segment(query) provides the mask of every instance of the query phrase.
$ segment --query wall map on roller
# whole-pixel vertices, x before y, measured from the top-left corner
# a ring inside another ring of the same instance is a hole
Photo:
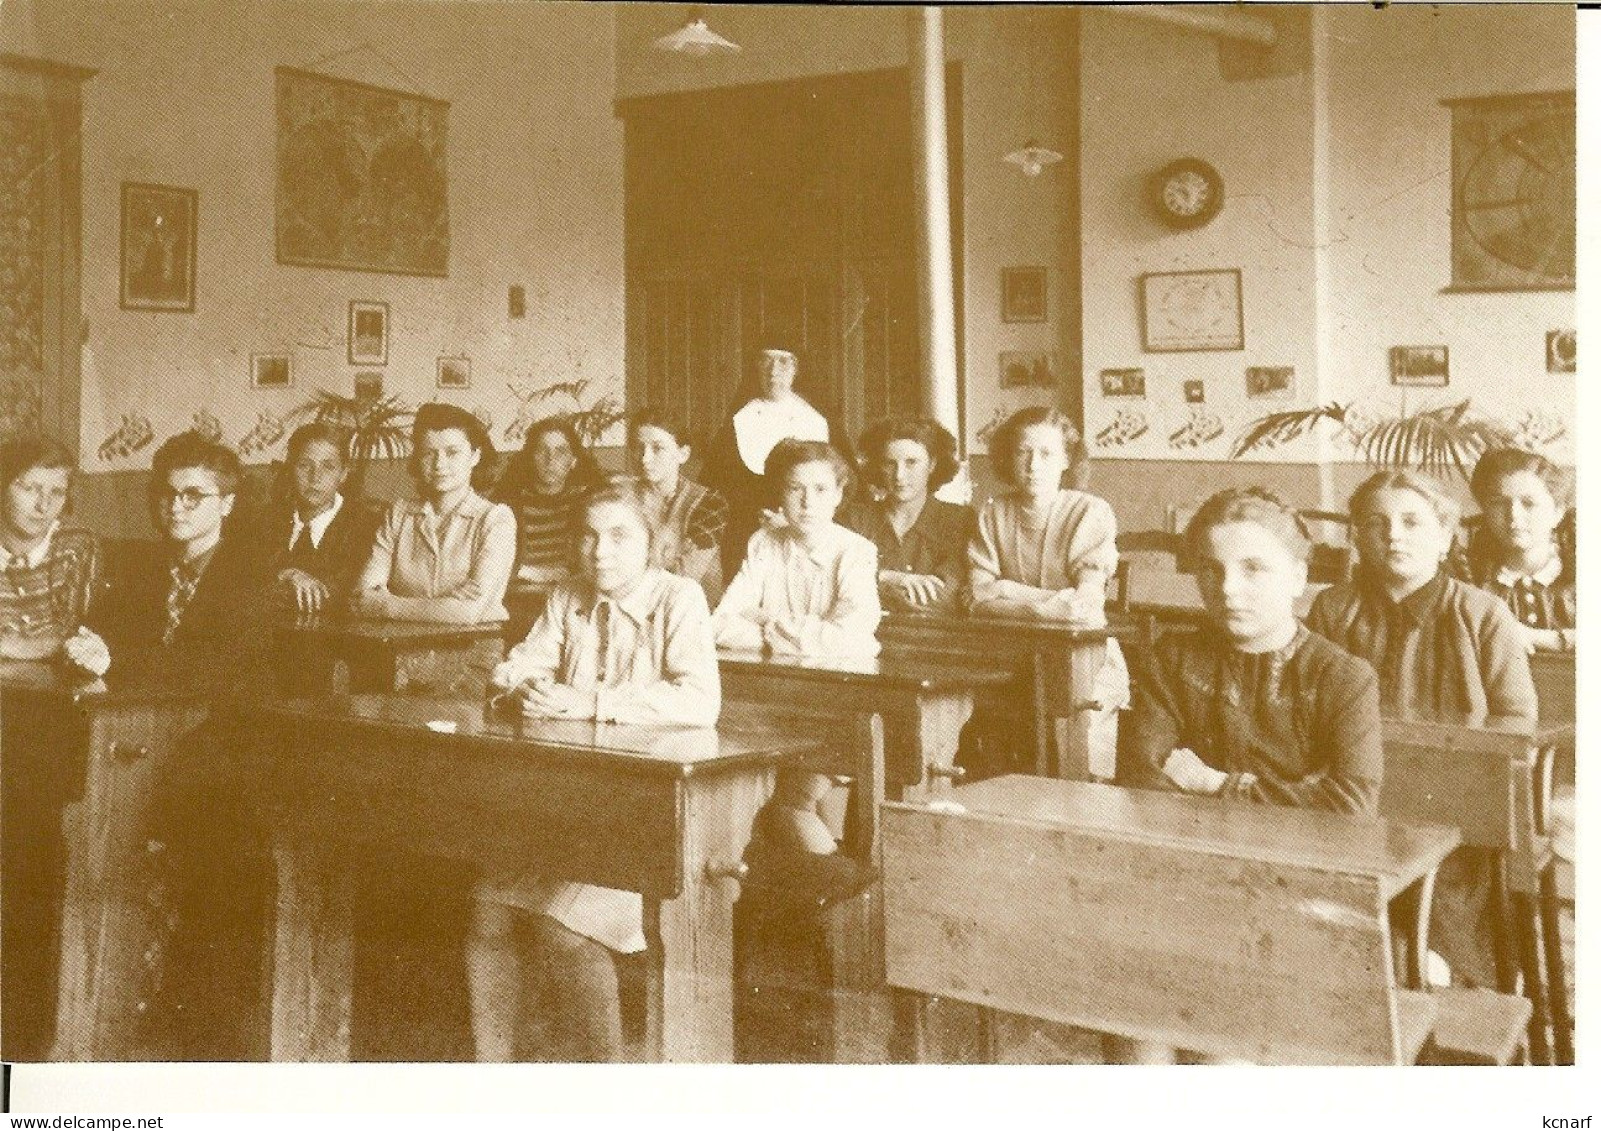
[[[447,161],[448,102],[287,68],[277,68],[277,132],[276,240],[279,263],[412,275],[446,277],[450,260]]]
[[[1451,100],[1453,192],[1452,225],[1452,289],[1488,291],[1573,288],[1575,277],[1576,213],[1575,101],[1573,92]]]

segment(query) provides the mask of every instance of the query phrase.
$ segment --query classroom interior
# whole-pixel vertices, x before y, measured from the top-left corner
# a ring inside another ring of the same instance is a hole
[[[5,302],[40,325],[33,368],[9,380],[6,424],[29,418],[76,451],[72,520],[113,543],[150,541],[149,457],[163,438],[195,427],[241,452],[249,494],[265,500],[297,408],[323,393],[467,408],[507,454],[531,420],[555,411],[592,412],[601,463],[623,466],[621,412],[665,405],[706,436],[739,404],[749,346],[776,326],[804,343],[800,387],[853,435],[888,414],[931,413],[957,436],[966,465],[958,486],[977,504],[998,489],[986,444],[1001,420],[1026,406],[1056,406],[1077,423],[1089,455],[1088,489],[1111,503],[1120,531],[1173,535],[1215,490],[1258,483],[1328,520],[1318,528],[1338,550],[1347,498],[1381,457],[1357,439],[1375,421],[1461,405],[1566,469],[1577,461],[1571,213],[1565,268],[1534,217],[1538,255],[1498,258],[1464,220],[1461,179],[1526,108],[1576,89],[1575,10],[1564,5],[1213,5],[874,7],[422,0],[10,0],[0,7],[0,75],[15,137],[4,217],[17,244],[43,238],[33,277],[6,272]],[[737,980],[708,994],[645,962],[621,965],[625,1028],[641,1059],[1100,1062],[1096,1019],[1187,1048],[1158,995],[1129,1004],[1135,1021],[1075,1003],[1117,964],[1052,980],[1003,961],[995,984],[964,991],[964,959],[929,957],[951,926],[919,920],[881,954],[893,905],[867,880],[812,907],[803,944],[750,909],[737,918],[738,852],[645,877],[717,907],[713,968]],[[1531,875],[1512,877],[1512,913],[1528,918],[1501,997],[1539,999],[1510,1031],[1487,1010],[1423,1034],[1401,971],[1365,996],[1344,983],[1298,988],[1302,1016],[1253,1007],[1257,986],[1210,1003],[1250,1019],[1219,1046],[1272,1062],[1407,1061],[1430,1039],[1475,1063],[1572,1061],[1573,888],[1521,829],[1504,835]],[[307,74],[399,94],[449,131],[423,138],[449,232],[433,265],[393,268],[311,263],[285,250],[285,83]],[[402,922],[413,884],[449,889],[451,869],[433,860],[406,876],[366,877],[382,896],[354,909],[355,931],[394,942],[344,955],[343,999],[269,988],[260,1043],[226,1050],[245,1059],[472,1060],[463,972],[439,958],[461,944],[468,902],[445,903],[432,932]],[[847,739],[881,754],[862,771],[902,804],[864,818],[859,801],[837,818],[881,850],[941,844],[929,867],[1001,917],[1027,891],[966,874],[957,838],[983,862],[1005,828],[939,828],[952,814],[916,802],[951,790],[931,761],[885,783],[886,711],[931,718],[941,672],[919,672],[917,688],[817,684],[724,666],[725,698],[861,701]],[[193,225],[184,293],[142,301],[125,234],[141,188],[185,192]],[[1500,774],[1571,772],[1573,665],[1535,675],[1565,689],[1569,707],[1544,733],[1402,734],[1405,750],[1466,743]],[[1085,693],[1084,642],[1040,635],[984,645],[1034,668],[1042,704],[1057,665],[1080,697],[1042,723],[1040,767],[1061,773],[1085,738],[1058,725]],[[145,990],[109,993],[68,1059],[212,1058],[213,1049],[164,1046],[136,1023]],[[1181,160],[1199,161],[1223,207],[1194,225],[1162,216],[1159,174]],[[362,468],[366,496],[383,505],[410,491],[405,460],[381,451]],[[652,919],[655,941],[695,949],[706,908]],[[1287,436],[1244,441],[1266,416],[1326,406],[1338,411]],[[738,51],[679,52],[659,42],[699,18]],[[1086,900],[1053,908],[1070,933],[1135,912]],[[1381,912],[1415,862],[1351,880]],[[303,923],[302,952],[278,937],[277,968],[316,971],[318,934]],[[1199,883],[1234,883],[1179,853],[1142,866]],[[1393,959],[1387,927],[1378,950],[1335,949],[1353,978]],[[270,712],[253,718],[261,733],[310,734],[313,721]],[[922,995],[859,988],[884,961]],[[1039,830],[1029,850],[1070,861],[1084,846]],[[357,310],[382,313],[381,346],[358,350]],[[924,626],[901,625],[905,645],[950,658]],[[1006,959],[1004,939],[976,929],[964,946]],[[810,957],[752,961],[751,937]],[[1438,477],[1472,512],[1465,475],[1442,465]],[[741,976],[787,981],[770,1008]],[[307,865],[304,917],[330,900]],[[1283,882],[1324,899],[1311,864]],[[1190,583],[1154,564],[1153,592]],[[452,725],[476,741],[481,721],[466,707]],[[1305,1033],[1323,1015],[1339,1020],[1324,1044]],[[1155,917],[1173,904],[1156,888],[1139,906]],[[383,1000],[383,1022],[358,1016],[361,1000]],[[1067,969],[1066,943],[1038,966]],[[624,822],[647,807],[593,810]],[[1314,930],[1286,947],[1332,945]]]

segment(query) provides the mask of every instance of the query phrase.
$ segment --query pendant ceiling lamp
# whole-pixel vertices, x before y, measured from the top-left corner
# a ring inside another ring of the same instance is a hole
[[[1002,160],[1018,167],[1024,175],[1037,178],[1045,168],[1063,160],[1063,154],[1040,144],[1036,136],[1030,136],[1023,146],[1005,155]],[[1035,57],[1038,38],[1034,24],[1034,14],[1031,10],[1027,16],[1027,84],[1024,94],[1029,120],[1037,126],[1037,89],[1035,67]]]
[[[653,44],[657,51],[677,53],[699,58],[714,54],[734,54],[741,50],[740,46],[711,30],[697,9],[691,9],[686,23],[679,29],[656,39]]]
[[[1030,138],[1022,147],[1006,155],[1003,160],[1017,166],[1026,176],[1037,177],[1045,167],[1063,160],[1063,155],[1056,151],[1040,145],[1037,139]]]

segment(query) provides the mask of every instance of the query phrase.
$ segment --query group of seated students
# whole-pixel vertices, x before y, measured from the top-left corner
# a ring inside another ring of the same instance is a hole
[[[232,450],[187,432],[155,452],[148,497],[161,548],[118,580],[126,589],[96,596],[97,542],[62,522],[74,462],[59,445],[32,437],[7,441],[0,452],[5,485],[0,640],[6,658],[60,658],[94,676],[151,654],[234,672],[271,632],[246,606],[456,623],[502,620],[512,579],[549,589],[542,616],[489,675],[487,695],[526,717],[709,726],[720,716],[719,647],[798,655],[875,656],[882,610],[1037,618],[1104,627],[1107,583],[1118,564],[1116,519],[1107,501],[1062,483],[1082,471],[1082,443],[1070,420],[1051,408],[1021,409],[995,431],[988,451],[1000,492],[974,511],[932,497],[957,471],[955,438],[929,419],[890,419],[866,429],[856,467],[823,439],[780,438],[764,454],[767,511],[726,578],[728,502],[683,473],[694,451],[682,426],[656,410],[635,414],[627,429],[631,475],[605,478],[565,419],[538,422],[492,492],[494,450],[483,424],[456,406],[428,403],[416,413],[411,466],[419,497],[394,503],[380,521],[344,494],[345,437],[324,425],[303,426],[288,442],[289,497],[241,534],[223,536],[242,473]],[[1485,453],[1470,483],[1482,516],[1466,554],[1455,553],[1458,508],[1434,480],[1406,471],[1377,472],[1350,497],[1350,532],[1360,562],[1352,578],[1319,594],[1304,625],[1295,615],[1313,542],[1297,509],[1263,488],[1225,489],[1200,505],[1184,534],[1209,626],[1165,636],[1137,664],[1116,774],[1123,785],[1373,815],[1382,781],[1381,712],[1424,711],[1533,720],[1537,709],[1527,652],[1573,647],[1575,573],[1565,476],[1540,454],[1506,448]],[[536,935],[546,1015],[567,1059],[615,1059],[622,1051],[614,957],[646,948],[640,896],[531,875],[492,875],[479,880],[467,955],[474,1038],[480,1060],[512,1060],[524,974],[515,926],[521,919]],[[1460,982],[1493,985],[1484,856],[1459,850],[1439,885],[1433,943]],[[781,775],[766,827],[795,852],[825,854],[837,848],[816,809],[829,780],[795,771]]]

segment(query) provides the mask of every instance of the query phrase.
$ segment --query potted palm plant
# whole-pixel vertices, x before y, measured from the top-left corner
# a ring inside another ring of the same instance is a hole
[[[349,452],[350,468],[347,489],[352,497],[361,498],[363,491],[366,471],[371,461],[377,458],[393,458],[407,454],[410,446],[410,426],[415,409],[393,395],[372,396],[359,392],[349,397],[324,390],[317,390],[311,399],[292,409],[285,417],[285,424],[290,427],[310,421],[334,425],[345,430],[350,436]]]
[[[1235,458],[1254,450],[1270,450],[1310,432],[1323,422],[1331,423],[1364,461],[1378,468],[1416,468],[1429,474],[1446,475],[1453,472],[1467,480],[1479,456],[1488,448],[1515,443],[1514,431],[1502,423],[1473,413],[1470,398],[1457,403],[1371,416],[1347,404],[1333,403],[1322,406],[1272,413],[1248,424],[1235,443],[1230,456]]]

